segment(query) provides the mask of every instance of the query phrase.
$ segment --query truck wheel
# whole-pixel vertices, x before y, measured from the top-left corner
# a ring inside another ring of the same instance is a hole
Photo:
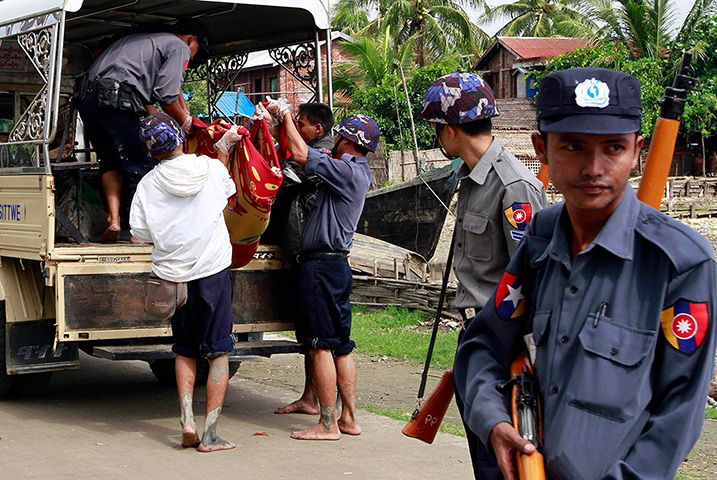
[[[150,368],[158,381],[164,385],[176,387],[175,364],[174,359],[159,359],[150,362]],[[197,363],[197,376],[195,382],[198,385],[206,385],[209,371],[209,365],[207,359],[199,359]],[[232,362],[229,363],[229,377],[231,379],[235,375],[239,368],[241,362]]]
[[[5,301],[0,301],[0,398],[5,397],[13,386],[15,380],[15,376],[7,375],[6,364],[6,320]]]

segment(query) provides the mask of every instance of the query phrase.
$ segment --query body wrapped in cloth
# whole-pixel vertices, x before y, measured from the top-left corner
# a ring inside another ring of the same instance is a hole
[[[224,214],[232,246],[232,267],[241,267],[250,262],[258,247],[260,235],[267,229],[273,201],[283,179],[280,163],[266,121],[261,119],[253,122],[251,134],[243,127],[239,127],[237,133],[243,137],[229,152],[229,172],[237,188],[237,193],[229,199]],[[218,119],[208,126],[196,118],[194,120],[195,134],[185,142],[185,152],[217,157],[217,152],[213,145],[230,129],[231,124]]]

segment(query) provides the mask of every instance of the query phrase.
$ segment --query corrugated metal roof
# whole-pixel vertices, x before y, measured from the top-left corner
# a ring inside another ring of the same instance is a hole
[[[484,53],[474,66],[474,70],[482,70],[498,52],[501,47],[505,48],[515,54],[520,60],[543,59],[552,57],[575,50],[580,47],[588,46],[591,41],[587,38],[559,37],[498,37],[495,41]]]
[[[591,41],[587,38],[553,37],[498,37],[498,41],[514,52],[520,59],[527,59],[548,58],[557,56],[561,54],[573,51],[578,48],[588,46]]]

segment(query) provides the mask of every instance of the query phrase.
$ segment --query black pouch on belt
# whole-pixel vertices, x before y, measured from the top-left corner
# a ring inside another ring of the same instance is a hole
[[[119,102],[118,109],[126,111],[130,111],[140,116],[144,116],[146,112],[143,101],[141,99],[134,86],[124,82],[120,84],[119,97]]]
[[[119,108],[120,88],[120,82],[110,79],[97,79],[95,83],[96,87],[97,103],[99,108]]]

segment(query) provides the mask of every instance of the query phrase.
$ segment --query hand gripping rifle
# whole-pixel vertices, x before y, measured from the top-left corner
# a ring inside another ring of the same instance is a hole
[[[542,427],[538,385],[527,350],[522,348],[512,363],[510,371],[511,379],[507,382],[497,387],[502,394],[511,394],[511,405],[513,426],[522,438],[529,441],[537,448],[530,456],[516,451],[516,461],[519,480],[546,480],[543,454],[541,453],[542,447]]]

